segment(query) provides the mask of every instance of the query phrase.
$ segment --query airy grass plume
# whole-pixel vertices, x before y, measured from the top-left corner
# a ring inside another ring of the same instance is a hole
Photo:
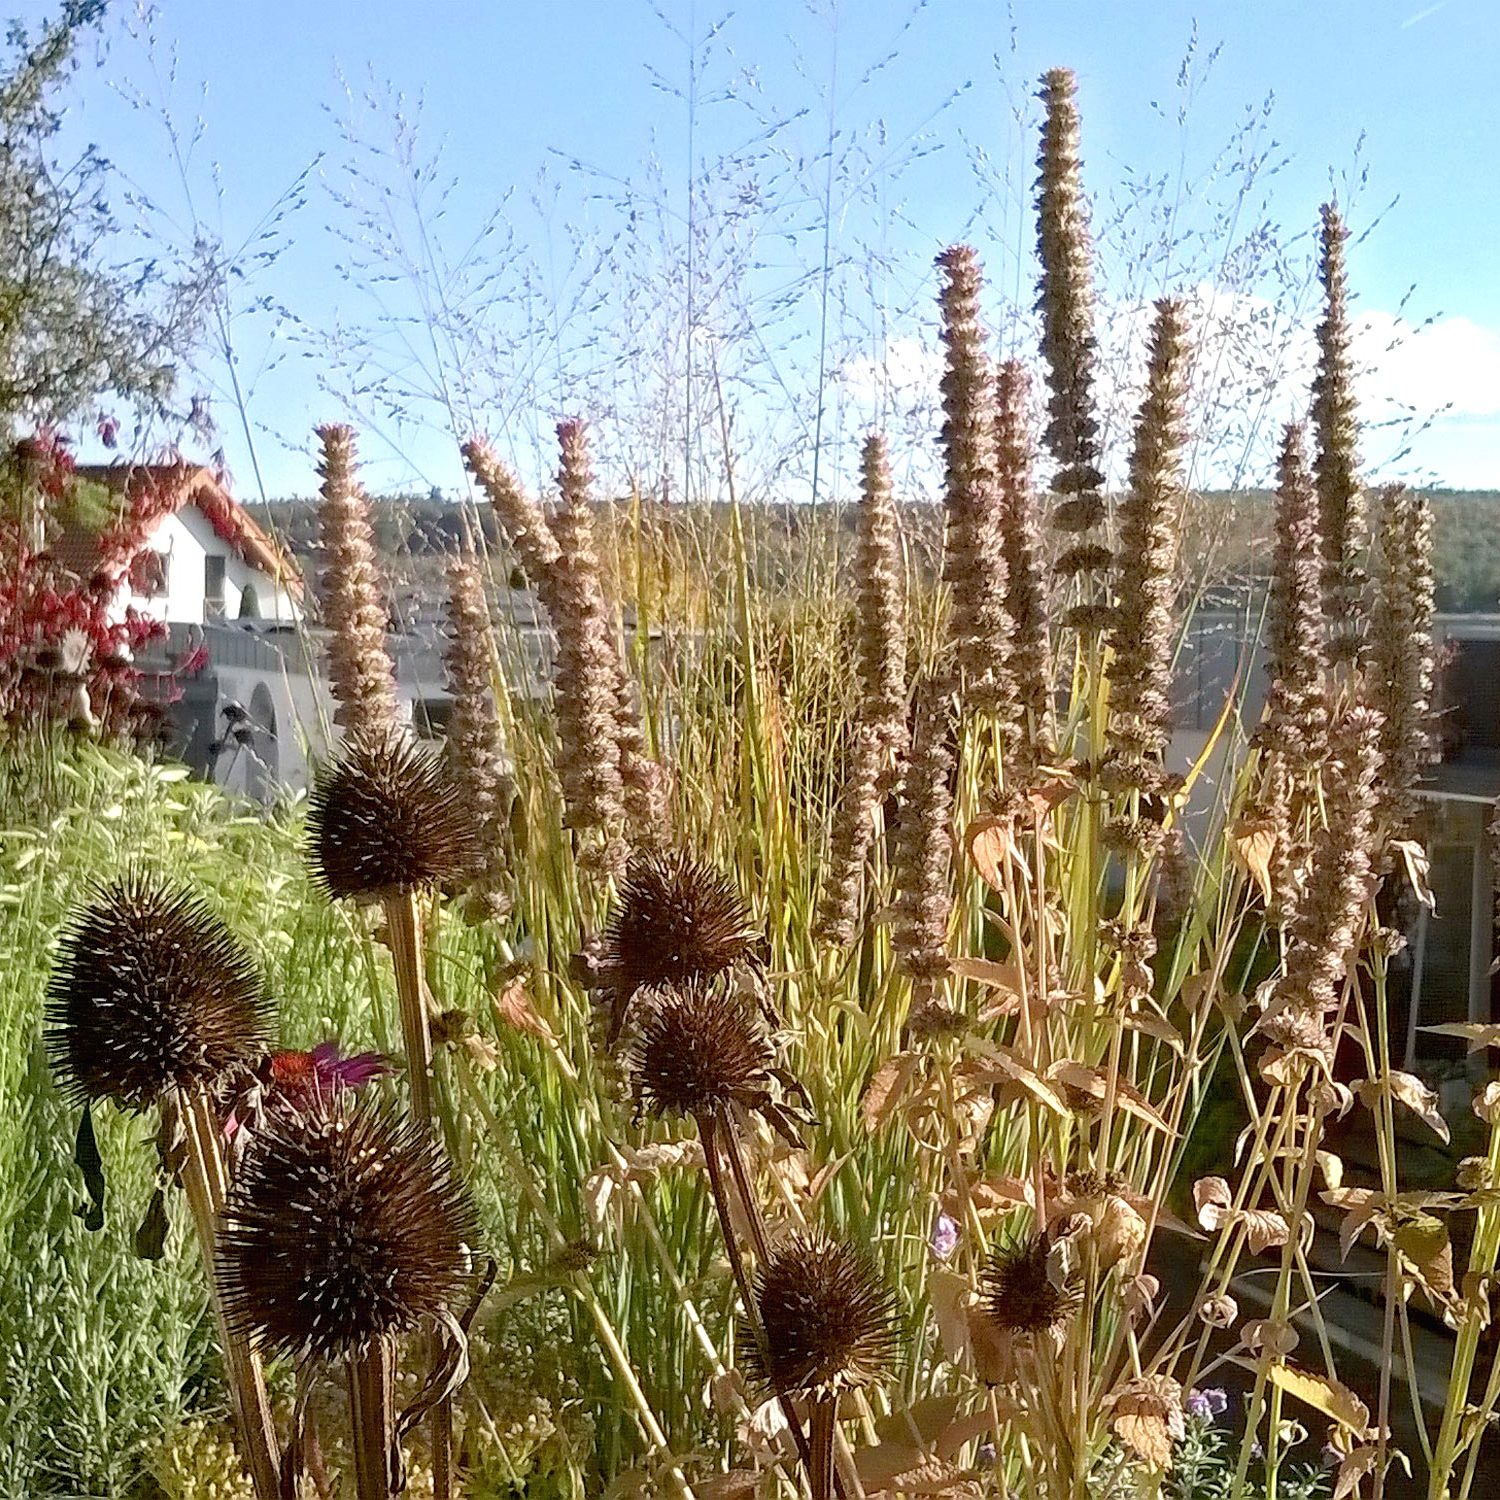
[[[940,440],[945,464],[944,499],[946,515],[943,576],[950,589],[948,630],[954,668],[962,702],[999,715],[1008,728],[1015,725],[1014,683],[1009,670],[1010,628],[1005,606],[1006,570],[994,462],[991,371],[980,314],[981,273],[977,256],[970,246],[958,245],[945,250],[936,260],[943,278],[940,294],[941,336],[946,351],[941,386],[944,416]]]
[[[1382,812],[1387,830],[1398,835],[1408,832],[1417,808],[1415,789],[1432,757],[1432,721],[1434,585],[1431,512],[1428,500],[1403,486],[1384,491],[1379,509],[1377,594],[1371,630],[1372,704],[1382,715],[1380,739]]]
[[[1325,620],[1330,633],[1329,651],[1334,662],[1356,661],[1362,648],[1365,532],[1366,528],[1362,490],[1358,477],[1358,425],[1352,361],[1345,253],[1348,231],[1335,204],[1328,203],[1321,208],[1319,273],[1324,293],[1324,311],[1316,329],[1318,360],[1312,388],[1312,418],[1316,440],[1314,466],[1323,557],[1322,582]]]
[[[339,705],[333,718],[349,731],[370,734],[394,727],[398,718],[394,672],[386,645],[387,607],[373,537],[368,500],[357,480],[354,429],[344,424],[327,424],[316,429],[322,447],[320,527],[325,559],[323,587],[332,693]]]
[[[503,915],[509,908],[507,858],[513,784],[505,769],[505,755],[500,723],[493,697],[490,619],[481,573],[473,558],[459,556],[450,562],[448,609],[449,642],[445,655],[448,686],[453,699],[446,743],[446,756],[450,774],[478,830],[484,855],[468,885],[471,912],[478,917]]]
[[[319,882],[334,897],[376,902],[424,888],[462,884],[483,860],[481,832],[472,807],[438,755],[398,733],[351,736],[335,758],[319,771],[309,800],[308,831],[312,864]]]
[[[1058,68],[1045,73],[1039,95],[1045,111],[1037,178],[1038,246],[1041,270],[1037,308],[1042,320],[1041,352],[1048,371],[1049,400],[1045,444],[1058,466],[1052,488],[1060,498],[1052,513],[1053,526],[1074,539],[1057,563],[1059,577],[1077,580],[1079,601],[1065,615],[1066,622],[1088,629],[1100,621],[1098,610],[1111,557],[1097,533],[1106,519],[1093,382],[1097,358],[1088,213],[1081,180],[1080,137],[1075,78],[1071,70]]]
[[[609,1041],[619,1035],[628,1007],[639,989],[658,986],[678,986],[714,978],[753,956],[761,939],[734,884],[720,872],[681,851],[641,854],[632,861],[621,884],[619,900],[605,929],[599,962],[600,978],[613,997]]]
[[[853,1246],[815,1230],[795,1232],[773,1250],[754,1277],[754,1297],[764,1338],[764,1349],[747,1339],[746,1357],[759,1384],[774,1394],[822,1399],[875,1383],[887,1374],[897,1346],[893,1299],[870,1260]]]
[[[1040,1234],[1024,1238],[995,1252],[983,1274],[981,1290],[983,1308],[990,1322],[997,1328],[1012,1334],[1042,1334],[1059,1330],[1083,1305],[1080,1291],[1070,1283],[1058,1284],[1049,1267],[1049,1240]]]
[[[469,1276],[469,1251],[476,1234],[471,1206],[454,1179],[442,1150],[410,1124],[372,1106],[325,1100],[310,1110],[272,1111],[250,1142],[226,1202],[217,1273],[230,1323],[265,1350],[290,1357],[348,1358],[381,1340],[417,1331],[459,1301]]]
[[[930,983],[949,972],[948,929],[952,908],[950,883],[953,750],[950,741],[953,727],[951,694],[937,677],[924,681],[917,694],[894,858],[897,905],[893,945],[901,969],[915,979]]]
[[[1006,576],[1005,602],[1012,633],[1010,660],[1020,706],[1030,718],[1025,744],[1033,748],[1050,740],[1053,693],[1047,586],[1043,569],[1036,500],[1032,479],[1033,449],[1027,422],[1028,380],[1023,364],[1011,359],[1000,366],[996,385],[995,459]]]
[[[1146,391],[1139,411],[1129,465],[1129,489],[1121,511],[1121,555],[1119,565],[1119,602],[1110,638],[1114,659],[1111,671],[1111,737],[1115,745],[1133,757],[1160,756],[1170,737],[1177,530],[1186,495],[1184,457],[1187,438],[1187,383],[1189,358],[1186,309],[1180,300],[1158,300],[1149,346]]]
[[[266,1051],[268,1034],[260,979],[246,950],[202,901],[150,875],[136,873],[100,891],[66,927],[48,988],[48,1045],[54,1067],[70,1089],[88,1099],[111,1099],[128,1109],[148,1108],[172,1088],[197,1093],[209,1091],[229,1071],[254,1064]]]
[[[582,423],[571,421],[558,424],[561,504],[555,516],[553,533],[560,551],[552,566],[555,600],[552,622],[558,644],[555,678],[558,730],[558,769],[567,806],[566,823],[574,828],[613,830],[624,820],[624,802],[618,720],[620,664],[600,580],[590,506],[592,477]]]
[[[758,1009],[727,987],[694,982],[651,989],[638,997],[644,1013],[639,1036],[631,1050],[630,1068],[637,1100],[642,1110],[654,1116],[684,1116],[699,1120],[725,1120],[735,1108],[752,1112],[769,1101],[774,1052]]]
[[[1265,746],[1304,766],[1317,755],[1327,724],[1323,653],[1323,624],[1316,494],[1306,464],[1301,426],[1290,423],[1285,429],[1279,458],[1273,572],[1267,615],[1267,670],[1271,683],[1259,737]]]

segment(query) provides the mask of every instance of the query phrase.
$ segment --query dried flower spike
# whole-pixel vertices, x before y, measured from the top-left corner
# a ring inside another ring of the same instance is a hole
[[[760,938],[733,883],[711,867],[680,852],[641,855],[630,865],[622,885],[619,903],[605,931],[599,970],[613,997],[609,1041],[618,1036],[632,998],[642,987],[672,985],[710,979],[753,956]]]
[[[344,424],[329,424],[316,429],[322,446],[320,526],[326,561],[323,578],[332,692],[339,705],[334,720],[352,733],[370,734],[393,728],[398,720],[393,666],[386,648],[387,613],[370,518],[369,503],[356,478],[354,429]]]
[[[400,735],[389,733],[351,739],[318,776],[310,799],[309,836],[315,874],[331,895],[365,901],[382,900],[429,886],[461,883],[482,858],[481,836],[473,811],[437,755]]]
[[[149,876],[135,874],[102,891],[67,927],[48,990],[48,1042],[54,1066],[75,1092],[90,1099],[109,1098],[130,1109],[147,1108],[169,1089],[210,1090],[231,1068],[253,1065],[266,1050],[267,1036],[261,986],[250,957],[222,923],[202,902]]]
[[[765,1341],[763,1350],[747,1339],[747,1357],[759,1382],[773,1394],[821,1399],[876,1382],[885,1374],[897,1348],[893,1296],[882,1285],[872,1262],[852,1246],[818,1231],[801,1231],[776,1247],[754,1277],[754,1296]]]
[[[769,1100],[774,1053],[758,1010],[727,987],[691,983],[644,992],[639,998],[644,1012],[640,1035],[631,1052],[631,1071],[639,1107],[653,1116],[687,1116],[697,1120],[726,1118],[735,1107],[755,1111]]]
[[[306,1111],[272,1111],[247,1150],[226,1203],[219,1258],[219,1281],[231,1325],[267,1350],[292,1357],[340,1358],[359,1354],[381,1339],[415,1331],[453,1305],[465,1289],[475,1228],[470,1204],[450,1173],[443,1151],[410,1125],[374,1108],[327,1100]]]
[[[929,681],[918,691],[894,857],[897,904],[894,945],[901,968],[913,978],[930,983],[948,972],[948,928],[952,910],[950,883],[953,752],[949,743],[952,726],[952,701],[939,682]]]

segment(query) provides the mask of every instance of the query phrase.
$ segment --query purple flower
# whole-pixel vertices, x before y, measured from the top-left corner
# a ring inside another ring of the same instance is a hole
[[[977,1464],[980,1468],[993,1467],[996,1461],[996,1450],[994,1445],[990,1443],[984,1443],[979,1446],[976,1455]]]
[[[1209,1388],[1201,1390],[1194,1390],[1188,1396],[1185,1403],[1186,1409],[1189,1415],[1201,1421],[1211,1421],[1226,1412],[1228,1403],[1226,1392],[1220,1388]]]
[[[957,1246],[960,1236],[959,1224],[946,1213],[940,1213],[934,1223],[929,1243],[932,1254],[939,1260],[946,1260],[951,1257]]]
[[[324,1087],[344,1087],[355,1089],[362,1087],[376,1078],[390,1073],[393,1069],[381,1054],[373,1051],[342,1056],[337,1041],[330,1040],[318,1044],[310,1051],[314,1074],[319,1084]]]

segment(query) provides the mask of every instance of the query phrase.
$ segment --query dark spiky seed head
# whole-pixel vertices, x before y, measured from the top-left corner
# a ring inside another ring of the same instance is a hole
[[[773,1052],[759,1015],[742,997],[724,988],[694,983],[646,991],[639,997],[646,1009],[639,1037],[631,1053],[631,1069],[638,1103],[649,1114],[722,1118],[734,1103],[751,1110],[767,1097]]]
[[[617,1011],[643,986],[680,984],[714,977],[750,956],[759,938],[745,906],[732,882],[712,867],[680,852],[642,856],[631,864],[622,886],[620,900],[605,932],[601,966],[604,979],[616,994]]]
[[[254,1062],[265,1050],[268,1036],[260,981],[251,958],[218,917],[198,899],[152,876],[136,873],[103,890],[67,925],[48,989],[48,1045],[55,1069],[77,1095],[92,1099],[110,1098],[128,1108],[146,1108],[170,1088],[208,1089],[235,1065]]]
[[[982,1286],[983,1305],[989,1318],[996,1327],[1014,1333],[1037,1334],[1057,1328],[1076,1312],[1082,1300],[1076,1288],[1058,1286],[1049,1274],[1048,1255],[1050,1246],[1046,1236],[1034,1235],[996,1252],[984,1274]]]
[[[339,1358],[364,1352],[376,1339],[412,1332],[458,1301],[467,1279],[474,1224],[468,1200],[453,1178],[444,1153],[412,1124],[377,1107],[324,1098],[308,1109],[275,1111],[252,1138],[226,1203],[217,1272],[231,1325],[266,1350],[293,1357]]]
[[[312,860],[317,877],[333,896],[372,900],[425,887],[459,883],[481,863],[481,839],[475,816],[440,757],[397,732],[352,737],[318,777],[309,804],[309,831]]]
[[[819,1231],[797,1232],[773,1251],[757,1273],[752,1287],[766,1339],[763,1352],[751,1337],[745,1340],[751,1373],[771,1393],[819,1398],[873,1383],[884,1375],[896,1351],[893,1296],[883,1287],[873,1263],[856,1248]]]

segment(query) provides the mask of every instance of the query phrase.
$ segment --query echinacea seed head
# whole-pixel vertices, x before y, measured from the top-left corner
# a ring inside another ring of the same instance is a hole
[[[983,1306],[991,1322],[998,1328],[1016,1334],[1038,1334],[1057,1330],[1078,1310],[1082,1299],[1077,1289],[1067,1283],[1059,1285],[1049,1261],[1050,1242],[1045,1235],[1033,1235],[997,1252],[984,1272],[982,1284]]]
[[[873,1263],[853,1246],[816,1230],[795,1233],[773,1251],[757,1272],[752,1288],[765,1338],[764,1351],[747,1338],[747,1360],[760,1384],[775,1394],[821,1398],[874,1383],[884,1376],[897,1350],[893,1295],[882,1285]]]
[[[723,987],[693,983],[642,992],[644,1019],[631,1055],[631,1072],[639,1107],[655,1116],[681,1115],[696,1118],[721,1118],[735,1105],[752,1110],[768,1099],[774,1053],[758,1012],[744,998]]]
[[[65,929],[48,990],[48,1046],[55,1069],[75,1093],[89,1099],[109,1098],[132,1110],[148,1107],[169,1089],[208,1090],[233,1068],[254,1063],[265,1051],[267,1032],[261,984],[250,956],[213,912],[196,898],[152,876],[133,874],[99,892]]]
[[[439,757],[397,732],[352,737],[316,780],[309,807],[309,833],[314,873],[331,895],[369,901],[422,888],[460,883],[482,860],[481,836],[475,815]]]
[[[225,1205],[217,1274],[231,1326],[276,1355],[333,1359],[362,1353],[377,1339],[413,1332],[459,1300],[468,1277],[474,1221],[469,1201],[453,1178],[443,1152],[410,1123],[370,1105],[351,1105],[337,1095],[317,1100],[306,1110],[273,1110],[252,1138]]]

